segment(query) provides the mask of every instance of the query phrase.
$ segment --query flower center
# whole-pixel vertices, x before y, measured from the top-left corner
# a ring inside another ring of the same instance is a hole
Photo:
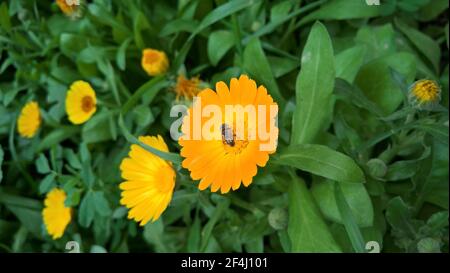
[[[233,129],[228,125],[224,123],[224,124],[221,125],[222,143],[223,142],[226,153],[238,154],[242,152],[242,150],[246,148],[248,144],[248,140],[241,140],[236,139],[236,135]]]
[[[145,55],[145,63],[148,64],[152,64],[158,61],[159,57],[159,54],[156,52],[150,52]]]
[[[433,101],[437,99],[439,95],[439,89],[437,85],[432,81],[428,80],[423,80],[425,81],[418,82],[414,88],[414,93],[417,98],[422,102],[424,102]]]
[[[87,113],[91,112],[91,111],[94,107],[94,101],[92,97],[90,96],[86,96],[82,98],[82,101],[81,106],[83,111]]]

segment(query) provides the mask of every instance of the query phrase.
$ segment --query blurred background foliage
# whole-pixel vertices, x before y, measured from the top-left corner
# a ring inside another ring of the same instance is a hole
[[[79,241],[84,252],[365,252],[367,241],[377,241],[382,252],[448,252],[448,0],[381,0],[380,6],[370,6],[361,0],[279,0],[275,1],[241,0],[120,1],[116,0],[84,1],[80,18],[70,18],[64,15],[53,1],[21,0],[0,1],[0,252],[64,252],[66,241]],[[279,105],[279,150],[265,168],[260,168],[251,186],[225,195],[199,191],[186,170],[178,169],[176,190],[171,203],[159,221],[141,228],[126,218],[127,210],[119,205],[120,162],[127,154],[129,145],[118,122],[119,113],[124,113],[124,124],[134,136],[147,134],[164,136],[171,152],[178,152],[179,145],[170,139],[169,128],[174,119],[169,116],[170,107],[175,103],[174,83],[180,73],[201,78],[207,86],[245,73],[266,87]],[[80,79],[88,80],[95,89],[99,102],[98,112],[85,124],[80,126],[71,125],[65,114],[64,103],[66,92],[72,82]],[[63,238],[55,241],[46,233],[41,214],[45,194],[57,185],[68,193],[66,204],[74,209],[72,220]],[[441,110],[436,111],[419,111],[407,102],[408,85],[422,78],[435,80],[442,88]],[[16,132],[16,120],[22,106],[31,99],[39,101],[44,125],[32,140],[22,139]],[[170,61],[170,72],[162,79],[151,79],[139,65],[143,48],[156,48],[166,52]]]

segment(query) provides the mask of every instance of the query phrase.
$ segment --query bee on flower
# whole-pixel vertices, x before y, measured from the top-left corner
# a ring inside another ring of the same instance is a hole
[[[223,195],[231,190],[237,190],[242,183],[247,188],[252,182],[253,178],[257,173],[258,167],[264,167],[269,159],[269,155],[276,151],[279,130],[276,125],[276,117],[278,113],[278,105],[268,93],[264,86],[259,86],[246,75],[242,75],[238,78],[232,78],[229,87],[223,82],[217,82],[215,91],[208,88],[203,90],[197,95],[197,99],[184,117],[182,123],[181,130],[183,134],[178,141],[181,147],[180,155],[184,158],[182,166],[190,171],[190,175],[193,180],[199,180],[198,189],[204,190],[210,187],[212,192],[220,191]],[[199,135],[205,132],[209,137],[196,138],[196,128],[207,127],[212,121],[204,117],[196,118],[195,113],[200,113],[204,111],[213,110],[221,116],[215,121],[217,130],[206,130],[200,129]],[[227,109],[247,109],[249,113],[241,112],[228,112]],[[199,126],[196,126],[196,122],[200,122]]]

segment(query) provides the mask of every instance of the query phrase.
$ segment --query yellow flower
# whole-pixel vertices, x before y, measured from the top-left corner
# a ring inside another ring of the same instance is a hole
[[[418,106],[418,108],[426,108],[433,107],[433,105],[439,102],[441,94],[441,88],[436,82],[432,80],[423,79],[419,80],[412,84],[409,90],[409,99],[413,104]]]
[[[18,131],[21,136],[27,138],[32,138],[37,132],[40,126],[41,122],[41,117],[38,104],[34,100],[26,104],[21,111],[20,115],[17,122],[18,124]]]
[[[169,66],[169,62],[167,56],[164,51],[160,51],[153,49],[144,49],[143,52],[142,57],[141,64],[143,68],[147,73],[147,74],[151,76],[155,76],[163,74],[166,72]]]
[[[90,84],[84,81],[76,81],[71,85],[66,97],[66,111],[68,115],[69,120],[74,124],[81,124],[89,120],[96,111],[96,95]]]
[[[80,5],[82,0],[56,0],[56,3],[60,9],[64,14],[69,16],[72,17],[78,17],[80,14]]]
[[[167,207],[171,200],[175,184],[176,173],[172,167],[171,162],[166,161],[137,145],[133,144],[128,158],[123,159],[120,167],[124,181],[119,186],[122,191],[120,203],[130,209],[128,214],[128,218],[140,223],[141,226],[145,225],[149,220],[156,221]],[[151,136],[139,137],[140,141],[148,145],[161,151],[168,152],[168,148],[162,137],[159,134],[157,137]]]
[[[61,238],[67,226],[71,220],[71,208],[65,206],[64,204],[66,197],[65,191],[55,188],[48,193],[44,202],[45,207],[42,212],[43,220],[47,230],[54,240],[55,239]]]
[[[210,89],[205,89],[198,94],[197,99],[184,118],[181,129],[183,134],[178,141],[181,146],[181,155],[185,158],[181,165],[190,171],[190,175],[193,180],[200,180],[198,187],[202,191],[211,185],[211,191],[216,192],[220,187],[221,193],[227,193],[230,189],[237,190],[242,182],[245,186],[249,186],[257,172],[257,166],[263,167],[267,162],[270,154],[275,153],[278,134],[278,129],[275,125],[275,118],[278,111],[278,107],[264,86],[257,87],[256,83],[243,74],[239,79],[235,78],[231,79],[230,88],[223,82],[217,82],[216,87],[216,92]],[[210,117],[195,118],[195,113],[202,113],[207,106],[211,110],[211,106],[217,106],[221,117],[219,121],[220,127],[215,126],[210,139],[203,137],[195,138],[195,122],[202,122],[198,128],[202,128],[210,123]],[[251,114],[245,115],[241,118],[231,119],[226,109],[230,107],[249,107],[256,110],[260,107],[266,109],[265,113],[256,112],[257,118],[251,118]],[[258,133],[260,128],[270,128],[267,139]],[[245,125],[242,131],[238,125],[242,123]],[[197,106],[199,111],[195,110]]]
[[[190,79],[187,79],[184,75],[180,74],[177,79],[177,82],[174,89],[177,95],[176,98],[178,100],[180,96],[183,96],[185,99],[190,100],[195,96],[201,91],[200,86],[201,81],[200,81],[199,77],[194,77]]]

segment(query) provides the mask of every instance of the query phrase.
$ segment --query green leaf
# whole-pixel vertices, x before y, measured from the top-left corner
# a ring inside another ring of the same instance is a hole
[[[0,204],[4,204],[8,210],[10,210],[19,220],[25,228],[29,231],[37,238],[41,238],[42,236],[41,230],[42,222],[42,217],[41,213],[42,209],[42,202],[29,198],[27,198],[5,192],[0,188]]]
[[[59,45],[62,53],[69,57],[70,57],[76,58],[81,51],[87,48],[87,40],[84,36],[76,34],[68,33],[63,33],[60,37],[60,43]]]
[[[254,5],[257,0],[232,0],[218,7],[206,15],[198,27],[193,34],[197,34],[209,26],[221,20],[226,17],[239,11],[251,5]]]
[[[434,19],[440,14],[449,8],[449,1],[445,0],[432,0],[434,1],[429,1],[427,5],[421,8],[419,12],[420,16],[419,20],[422,21],[430,21]]]
[[[126,27],[127,26],[112,16],[112,14],[106,10],[103,6],[97,3],[92,3],[88,5],[88,9],[91,14],[98,20],[102,23],[120,31],[126,33],[131,33],[131,31]]]
[[[223,30],[218,30],[211,33],[208,38],[207,47],[207,51],[209,59],[212,65],[216,66],[224,55],[232,48],[235,42],[234,36],[231,31]]]
[[[374,5],[367,5],[365,1],[343,0],[330,0],[324,4],[318,9],[314,12],[313,12],[302,18],[301,23],[303,24],[315,20],[344,20],[348,19],[369,18],[375,17],[380,15],[380,6]]]
[[[168,152],[164,152],[145,144],[145,143],[140,142],[137,138],[132,135],[125,126],[122,115],[121,116],[120,114],[118,123],[122,131],[122,133],[129,143],[133,144],[137,144],[138,145],[149,152],[150,152],[156,155],[165,160],[171,161],[172,162],[176,164],[181,164],[182,159],[180,155],[173,153]]]
[[[252,39],[244,50],[243,57],[243,62],[244,70],[248,73],[251,78],[255,79],[256,83],[264,85],[267,89],[268,93],[273,96],[274,100],[281,105],[285,104],[284,103],[284,99],[280,92],[270,65],[266,56],[261,46],[259,39],[256,38]]]
[[[0,184],[3,178],[3,174],[2,167],[4,158],[4,154],[1,144],[0,147]]]
[[[90,251],[90,253],[107,253],[107,251],[103,246],[97,245],[92,245]]]
[[[334,193],[336,200],[337,205],[339,212],[342,217],[344,225],[355,252],[360,253],[365,253],[365,243],[362,235],[357,224],[354,216],[348,203],[347,202],[341,187],[338,183],[334,183]]]
[[[373,225],[374,216],[374,212],[372,203],[368,193],[364,185],[360,183],[356,184],[346,183],[339,183],[344,197],[347,203],[357,225],[361,227],[368,227]],[[330,181],[316,180],[312,186],[311,191],[322,213],[327,219],[340,224],[344,224],[344,220],[339,210],[334,191],[334,186],[338,182]]]
[[[421,124],[419,124],[415,126],[416,128],[424,131],[431,135],[436,139],[442,143],[448,145],[449,143],[449,129],[448,125],[438,124],[437,123],[431,124],[419,123]]]
[[[137,47],[141,50],[145,48],[145,43],[144,38],[145,34],[142,32],[145,30],[151,29],[150,23],[148,22],[147,17],[140,11],[138,11],[134,13],[133,18],[133,26],[134,40]]]
[[[327,1],[325,0],[320,0],[313,2],[303,6],[303,7],[296,9],[295,8],[292,12],[285,16],[278,16],[275,20],[271,20],[268,24],[266,24],[253,33],[254,34],[249,35],[243,39],[243,43],[246,44],[252,39],[256,37],[260,37],[266,34],[270,33],[274,31],[283,24],[288,21],[298,16],[303,13],[305,13],[319,6],[323,3]]]
[[[132,40],[133,39],[129,38],[124,41],[123,42],[118,49],[116,57],[116,63],[120,70],[124,71],[126,67],[126,52],[129,45]]]
[[[42,208],[42,202],[39,201],[34,199],[24,197],[3,191],[0,187],[0,203],[7,205],[16,206],[34,210],[41,210]]]
[[[95,191],[93,195],[94,205],[95,203],[95,209],[98,214],[105,217],[110,216],[112,212],[110,208],[109,204],[106,198],[105,197],[104,193],[99,191]]]
[[[346,102],[350,102],[360,108],[368,111],[377,116],[382,116],[383,114],[381,110],[375,103],[368,99],[362,91],[357,87],[350,84],[346,81],[339,78],[336,78],[334,90],[337,96],[344,99]]]
[[[448,49],[449,47],[449,23],[447,23],[444,30],[445,31],[446,43]],[[446,74],[448,74],[447,72]],[[448,69],[448,66],[447,67]]]
[[[6,206],[19,220],[25,228],[37,238],[41,240],[42,236],[41,228],[43,224],[42,219],[42,214],[41,210],[35,210],[22,207],[18,206],[6,205]]]
[[[288,192],[289,198],[289,214],[288,233],[291,243],[291,252],[341,252],[340,248],[335,241],[323,219],[310,193],[305,185],[304,180],[296,179],[292,181],[291,180]]]
[[[91,118],[83,127],[82,132],[82,137],[83,141],[87,144],[100,142],[104,141],[111,140],[113,137],[111,133],[111,127],[110,118],[113,118],[114,112],[109,111],[105,109]]]
[[[150,103],[160,90],[168,85],[168,82],[163,80],[166,79],[162,76],[158,76],[153,78],[138,88],[135,92],[122,107],[121,112],[124,116],[128,111],[130,111],[133,106],[138,103],[139,99],[145,95],[143,94],[147,94],[151,98],[146,102]]]
[[[41,152],[50,148],[54,145],[60,143],[68,138],[69,138],[78,133],[80,128],[76,126],[66,126],[53,130],[52,132],[45,136],[45,137],[39,144],[37,150],[39,152]]]
[[[275,77],[276,78],[283,76],[288,73],[299,67],[299,62],[295,60],[284,57],[280,57],[268,56],[268,61],[271,65],[272,70]]]
[[[432,160],[426,160],[421,164],[420,164],[416,174],[413,178],[413,182],[415,183],[417,195],[417,202],[425,201],[439,206],[448,210],[449,202],[449,182],[448,184],[449,170],[448,166],[449,162],[449,155],[448,144],[442,144],[444,143],[435,140],[433,141],[432,152]]]
[[[49,166],[48,160],[47,160],[46,156],[42,153],[41,153],[36,161],[36,166],[38,173],[42,174],[46,174],[50,172],[51,170]]]
[[[416,69],[415,57],[407,52],[402,52],[387,55],[376,59],[364,65],[363,66],[356,77],[355,82],[358,87],[364,92],[367,97],[379,106],[385,115],[390,114],[396,110],[399,105],[403,102],[404,95],[398,86],[391,77],[390,67],[403,74],[407,82],[412,82],[415,77]]]
[[[355,46],[343,51],[336,55],[335,61],[336,71],[336,77],[341,78],[345,80],[351,84],[356,76],[356,75],[364,61],[365,52],[366,52],[365,48],[361,46]]]
[[[204,227],[201,233],[201,241],[200,248],[201,252],[205,252],[209,242],[212,235],[213,228],[223,215],[226,210],[229,206],[230,202],[229,203],[229,199],[224,199],[219,202],[219,203],[214,211],[213,215],[212,215],[207,223]]]
[[[196,30],[199,24],[198,21],[189,19],[180,18],[175,20],[171,21],[163,27],[159,34],[160,37],[168,36],[175,33],[186,32],[192,33]]]
[[[7,3],[5,0],[0,6],[0,29],[5,30],[3,31],[9,32],[11,29],[11,25],[10,16],[9,16]]]
[[[54,186],[55,184],[56,173],[50,173],[40,182],[39,187],[39,193],[42,194],[49,192]]]
[[[317,22],[312,28],[303,51],[302,56],[301,69],[298,75],[296,83],[296,108],[293,116],[291,144],[300,144],[311,143],[319,132],[323,129],[326,120],[330,118],[331,112],[329,108],[331,101],[331,97],[334,85],[335,71],[333,49],[331,40],[326,29],[321,23]]]
[[[280,151],[275,157],[274,163],[284,165],[290,166],[333,180],[340,182],[361,183],[366,180],[362,171],[352,158],[333,150],[325,146],[313,144],[303,144],[301,145],[294,145]]]
[[[147,223],[144,228],[143,236],[146,242],[152,245],[155,245],[157,251],[160,252],[167,252],[167,248],[165,244],[163,243],[164,225],[162,220],[161,218],[156,221]]]
[[[187,252],[195,252],[193,253],[199,252],[200,248],[201,229],[201,225],[199,217],[196,216],[193,223],[190,228],[189,231],[187,239],[187,249],[186,247]]]
[[[398,246],[407,250],[411,248],[412,241],[418,238],[418,230],[422,223],[423,222],[413,219],[412,210],[409,206],[407,206],[399,195],[390,200],[387,205],[386,214],[386,219],[393,229],[392,233],[396,238],[396,242]]]
[[[413,177],[421,165],[423,160],[429,158],[431,152],[431,148],[427,147],[419,158],[411,160],[403,160],[397,161],[392,164],[388,166],[387,172],[383,178],[389,181],[396,181],[405,179]]]
[[[435,72],[439,72],[439,64],[441,57],[441,53],[440,48],[438,43],[428,36],[419,31],[414,28],[410,27],[400,20],[395,20],[397,26],[408,38],[415,47],[430,61],[433,66]]]
[[[179,67],[183,64],[188,52],[191,48],[194,37],[199,33],[211,25],[251,5],[254,5],[259,0],[231,0],[215,9],[207,14],[203,19],[199,25],[195,30],[189,37],[183,46],[179,51],[173,63],[173,67],[174,71],[178,71]]]
[[[379,26],[370,26],[366,25],[361,27],[358,31],[355,38],[356,43],[366,47],[366,55],[368,55],[366,61],[370,60],[390,54],[397,52],[396,39],[396,33],[391,23]]]
[[[80,160],[78,156],[79,155],[76,155],[72,149],[64,149],[64,155],[66,159],[70,166],[77,169],[81,169],[82,167]]]
[[[88,191],[84,196],[81,202],[79,209],[78,220],[79,224],[83,227],[89,227],[94,219],[96,209],[95,205],[94,194],[92,191]]]

